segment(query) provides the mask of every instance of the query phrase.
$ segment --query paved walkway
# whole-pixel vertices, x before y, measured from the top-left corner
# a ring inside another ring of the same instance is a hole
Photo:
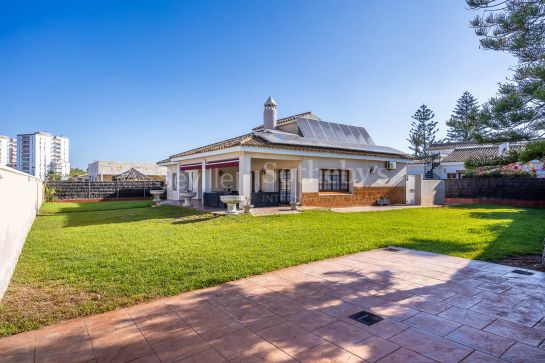
[[[77,320],[6,338],[0,340],[0,362],[171,362],[175,361],[212,363],[228,361],[241,362],[434,362],[545,362],[545,273],[536,272],[532,275],[515,274],[511,267],[403,249],[390,251],[386,249],[360,253],[294,267],[87,318]],[[368,326],[347,317],[364,309],[384,317],[382,321]]]

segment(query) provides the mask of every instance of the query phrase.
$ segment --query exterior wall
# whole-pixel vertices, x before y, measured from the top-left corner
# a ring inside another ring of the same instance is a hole
[[[95,162],[88,164],[88,174],[90,179],[94,181],[105,180],[111,180],[112,176],[118,175],[132,168],[136,169],[146,175],[159,177],[157,180],[163,180],[166,173],[166,167],[150,163],[134,162],[101,161],[95,161]],[[159,178],[163,176],[163,179]]]
[[[445,204],[445,180],[421,180],[420,189],[420,205],[424,206],[441,205]]]
[[[9,283],[29,230],[41,205],[43,196],[43,187],[40,180],[25,173],[19,172],[14,169],[0,166],[0,271],[0,298],[2,297]]]
[[[447,179],[448,174],[453,173],[451,174],[455,174],[462,171],[465,171],[465,168],[464,163],[444,163],[439,166],[436,173],[439,178],[442,179]]]
[[[166,167],[167,171],[166,180],[167,200],[179,200],[179,187],[178,190],[173,190],[172,185],[172,174],[175,173],[180,174],[177,171],[178,166],[176,165],[170,165]],[[176,179],[179,180],[179,177]]]
[[[371,161],[317,158],[304,160],[302,170],[302,188],[301,203],[306,206],[333,207],[365,206],[374,204],[383,194],[394,204],[401,204],[406,202],[405,196],[406,190],[405,185],[406,163],[397,163],[396,170],[386,170],[382,161]],[[319,192],[319,177],[321,169],[341,169],[350,171],[350,178],[349,193]]]
[[[352,206],[361,206],[374,204],[381,195],[385,195],[393,203],[405,203],[405,186],[406,164],[398,161],[396,170],[385,170],[385,161],[378,161],[355,159],[348,159],[292,155],[283,153],[281,154],[251,151],[246,153],[236,152],[201,157],[189,158],[178,163],[183,165],[237,158],[251,158],[251,163],[246,178],[248,178],[250,171],[254,172],[255,178],[254,191],[274,192],[278,190],[277,172],[281,169],[291,169],[293,181],[292,188],[292,199],[309,206],[335,207]],[[217,191],[225,189],[222,182],[229,178],[233,181],[233,190],[241,192],[239,186],[242,179],[236,167],[218,169],[206,169],[203,183],[202,170],[198,169],[193,172],[200,181],[197,189],[193,189],[200,197],[204,185],[206,191]],[[350,193],[319,193],[319,181],[320,169],[342,169],[350,171]],[[170,184],[172,173],[176,172],[178,165],[172,164],[168,166],[167,185]],[[173,192],[169,185],[167,192],[167,199],[177,199],[177,194]],[[244,178],[245,191],[248,183]],[[222,170],[222,178],[217,174]]]

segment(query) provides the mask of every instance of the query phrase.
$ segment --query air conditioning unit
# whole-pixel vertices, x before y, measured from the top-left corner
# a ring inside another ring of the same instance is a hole
[[[385,165],[386,169],[391,170],[397,169],[396,168],[396,162],[392,161],[386,161]]]

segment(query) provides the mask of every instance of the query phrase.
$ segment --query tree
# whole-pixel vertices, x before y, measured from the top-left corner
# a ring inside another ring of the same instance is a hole
[[[70,169],[69,177],[72,179],[74,179],[78,177],[79,176],[86,174],[86,171],[82,169],[76,167]]]
[[[458,100],[455,108],[450,118],[445,124],[450,128],[447,132],[447,139],[450,141],[462,142],[467,141],[475,141],[476,135],[483,135],[485,127],[478,121],[479,108],[478,101],[472,94],[467,91],[466,90]]]
[[[486,141],[510,141],[530,139],[545,136],[545,1],[541,0],[465,0],[471,9],[483,11],[483,15],[478,15],[469,23],[475,30],[476,35],[480,37],[481,48],[512,53],[518,60],[517,65],[513,68],[514,76],[506,83],[500,84],[497,95],[489,100],[483,107],[480,117],[481,122],[491,133],[482,139]]]
[[[48,171],[46,177],[47,180],[52,181],[60,180],[61,178],[61,176],[53,170],[52,169]]]
[[[435,137],[438,130],[436,127],[438,122],[433,121],[434,115],[433,111],[428,108],[424,103],[415,113],[412,117],[414,120],[411,125],[411,129],[409,133],[409,138],[407,139],[411,144],[410,149],[414,151],[414,156],[426,156],[429,145],[435,142]]]

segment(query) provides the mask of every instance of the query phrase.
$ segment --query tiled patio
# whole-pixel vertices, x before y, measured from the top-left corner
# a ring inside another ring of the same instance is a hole
[[[0,340],[0,362],[175,362],[283,362],[290,361],[313,362],[503,362],[545,362],[545,273],[536,272],[532,275],[514,274],[511,267],[416,251],[400,249],[398,251],[376,250],[298,266],[156,301],[5,338]],[[385,319],[370,326],[351,320],[347,316],[365,309],[381,316]]]

